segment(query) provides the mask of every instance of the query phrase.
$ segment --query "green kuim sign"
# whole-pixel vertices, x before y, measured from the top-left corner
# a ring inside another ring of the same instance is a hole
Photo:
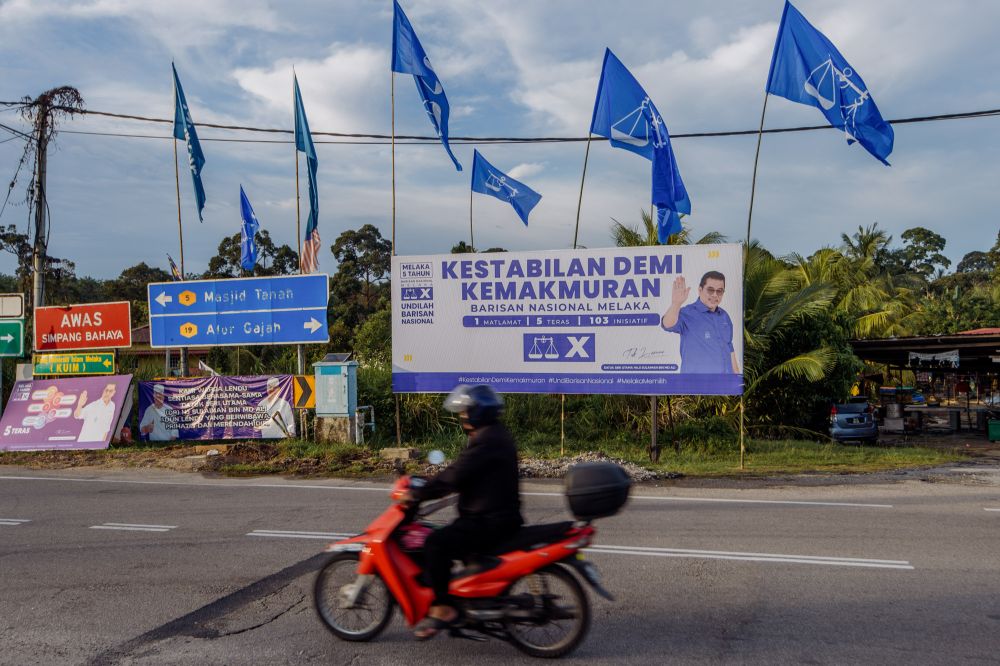
[[[0,319],[0,357],[21,357],[24,353],[24,319]]]
[[[40,354],[34,355],[34,375],[43,375],[66,376],[71,375],[95,375],[114,374],[115,370],[114,352],[97,352],[95,353],[74,353]]]

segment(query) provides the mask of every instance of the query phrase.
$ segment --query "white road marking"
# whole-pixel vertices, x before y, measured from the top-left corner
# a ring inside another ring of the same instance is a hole
[[[164,485],[206,487],[219,487],[231,489],[262,488],[356,491],[388,493],[390,486],[346,486],[295,484],[266,484],[262,483],[246,484],[219,483],[205,482],[189,483],[169,481],[142,481],[111,479],[80,479],[65,477],[0,476],[0,480],[18,480],[63,481],[149,485]],[[892,509],[895,505],[887,504],[823,501],[747,499],[739,498],[714,498],[670,496],[631,495],[630,499],[637,500],[688,502],[704,502],[750,504],[780,505],[821,506],[848,508],[869,508]],[[560,492],[521,492],[522,496],[556,497],[561,498],[565,495]]]
[[[25,519],[16,519],[0,518],[0,525],[7,526],[16,526],[27,523],[32,521]]]
[[[837,557],[833,556],[819,556],[720,551],[662,548],[601,545],[585,548],[587,553],[595,553],[665,557],[681,557],[686,558],[791,563],[840,566],[913,570],[914,568],[908,561]]]
[[[90,526],[90,529],[117,530],[128,531],[166,532],[178,526],[160,525],[132,524],[116,523],[105,523],[101,525]]]
[[[994,512],[1000,512],[1000,508],[984,508],[985,511]]]
[[[583,550],[590,554],[600,554],[730,560],[743,561],[773,562],[838,566],[914,570],[909,561],[825,556],[778,554],[747,552],[703,550],[611,545],[594,545]],[[245,536],[328,540],[348,538],[356,534],[282,530],[254,530]]]
[[[256,530],[246,534],[248,536],[286,538],[313,539],[320,539],[325,540],[342,539],[356,536],[355,534],[341,533],[310,532],[298,531],[275,530]]]

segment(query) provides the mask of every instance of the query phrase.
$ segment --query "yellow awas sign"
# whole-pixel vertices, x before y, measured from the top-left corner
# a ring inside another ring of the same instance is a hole
[[[315,377],[312,375],[296,376],[293,384],[294,390],[294,407],[301,409],[315,409]]]

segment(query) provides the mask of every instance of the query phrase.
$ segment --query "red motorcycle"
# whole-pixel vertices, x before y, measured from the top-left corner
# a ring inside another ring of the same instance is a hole
[[[579,645],[587,633],[590,620],[589,603],[578,576],[609,601],[614,599],[601,585],[597,569],[579,554],[596,536],[592,520],[616,514],[627,501],[631,481],[622,467],[608,463],[585,463],[571,469],[566,478],[566,495],[575,521],[527,526],[492,552],[479,554],[453,571],[449,591],[459,602],[460,622],[448,631],[451,636],[485,641],[488,636],[512,642],[515,647],[531,656],[553,658],[567,655]],[[317,614],[334,635],[346,641],[368,641],[379,635],[390,622],[394,605],[398,605],[410,627],[425,618],[434,596],[422,571],[421,542],[432,527],[420,520],[454,502],[452,497],[418,507],[399,502],[407,490],[425,482],[423,478],[403,476],[396,482],[389,495],[395,502],[368,526],[363,534],[328,545],[324,551],[335,553],[319,572],[313,589]]]

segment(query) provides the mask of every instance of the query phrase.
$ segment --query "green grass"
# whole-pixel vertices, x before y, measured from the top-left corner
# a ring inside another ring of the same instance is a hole
[[[864,473],[936,466],[964,459],[966,455],[959,451],[912,447],[884,447],[858,446],[797,440],[748,440],[743,470],[740,469],[740,456],[737,442],[711,441],[698,446],[684,445],[677,454],[670,441],[661,439],[661,455],[658,463],[651,463],[646,448],[627,441],[611,440],[582,442],[566,440],[565,455],[570,456],[589,451],[596,451],[658,471],[679,473],[691,477],[708,477],[816,473]],[[518,443],[521,457],[548,458],[561,458],[558,440],[548,442],[536,441]],[[451,460],[463,445],[461,438],[441,436],[415,446],[425,455],[435,448],[444,451]]]

